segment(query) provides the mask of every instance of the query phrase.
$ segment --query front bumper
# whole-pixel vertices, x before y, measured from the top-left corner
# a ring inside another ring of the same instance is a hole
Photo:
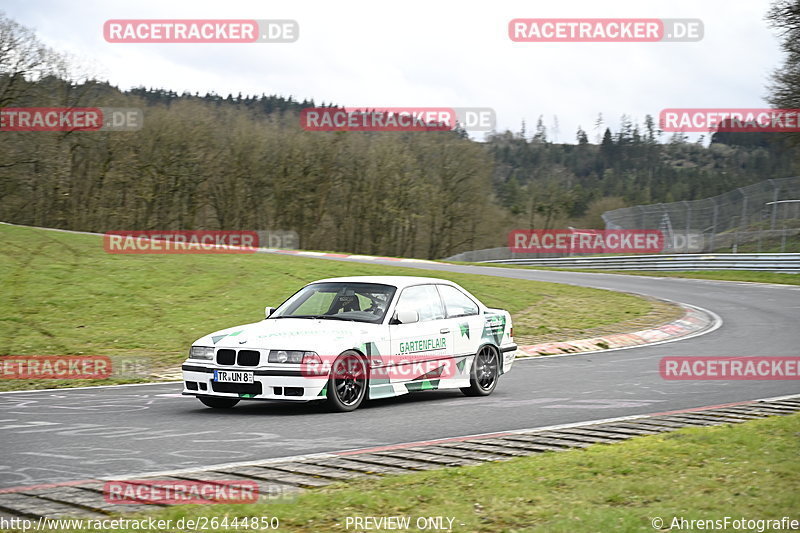
[[[262,399],[296,401],[306,401],[324,398],[327,382],[327,376],[304,376],[298,365],[281,365],[281,367],[244,367],[220,366],[213,364],[205,364],[193,361],[182,364],[184,395],[223,397],[245,399]],[[247,384],[222,383],[213,381],[215,369],[232,371],[249,371],[254,373],[254,383]],[[288,366],[297,368],[284,368]]]

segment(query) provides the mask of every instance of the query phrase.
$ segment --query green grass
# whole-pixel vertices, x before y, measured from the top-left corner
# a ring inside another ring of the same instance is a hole
[[[555,270],[594,273],[604,273],[645,276],[716,280],[725,281],[738,281],[777,284],[800,285],[800,275],[795,274],[755,271],[702,271],[680,272],[611,270],[577,269],[547,268],[547,270]],[[530,268],[543,269],[535,267],[517,267],[521,268]]]
[[[755,282],[777,284],[800,285],[800,274],[794,274],[758,271],[679,271],[673,272],[626,270],[612,270],[561,268],[517,265],[496,263],[490,264],[483,263],[453,262],[455,264],[523,269],[596,273],[604,273],[660,277],[666,277],[734,281]]]
[[[765,240],[759,245],[757,241],[737,245],[736,253],[800,253],[800,240],[797,235],[783,243],[779,239],[773,239]],[[734,253],[732,247],[726,247],[724,248],[716,249],[714,253]]]
[[[438,277],[458,282],[490,306],[502,307],[521,318],[514,331],[518,340],[545,330],[552,332],[581,330],[612,324],[647,314],[652,307],[648,301],[628,294],[540,282],[268,254],[224,255],[114,255],[103,252],[102,237],[0,225],[0,295],[0,355],[100,355],[145,358],[153,369],[179,365],[193,340],[218,329],[262,320],[264,305],[277,305],[307,282],[328,277],[351,275],[413,275]],[[88,382],[28,381],[0,379],[0,390],[41,387],[84,385]],[[131,382],[137,379],[117,379],[110,382]]]
[[[600,272],[648,276],[703,279],[713,280],[755,282],[777,284],[800,285],[800,275],[794,274],[754,271],[708,271],[686,272],[656,272],[634,271],[605,271],[585,270],[588,272]]]
[[[800,462],[797,458],[800,430],[800,414],[716,427],[684,429],[674,433],[638,438],[615,445],[595,445],[583,450],[554,452],[502,462],[352,482],[305,493],[292,502],[276,504],[181,506],[147,514],[166,519],[203,516],[213,517],[277,516],[283,531],[308,532],[344,531],[347,516],[410,516],[413,522],[417,517],[438,516],[455,518],[453,532],[543,531],[547,532],[654,531],[650,521],[657,516],[664,520],[666,531],[674,517],[689,519],[722,519],[726,516],[751,519],[779,519],[784,516],[797,519],[800,488]]]

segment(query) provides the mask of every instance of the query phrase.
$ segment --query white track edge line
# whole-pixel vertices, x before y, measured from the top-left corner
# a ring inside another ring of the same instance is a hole
[[[11,394],[31,393],[50,392],[66,392],[74,390],[99,389],[128,387],[145,386],[164,385],[169,384],[182,383],[182,380],[174,380],[172,381],[160,381],[141,383],[126,384],[106,385],[97,385],[77,387],[50,388],[40,389],[30,389],[10,391],[0,391],[0,395]]]
[[[653,414],[641,414],[576,422],[570,423],[513,430],[503,430],[484,433],[446,437],[427,440],[348,449],[326,452],[281,457],[258,461],[246,461],[213,465],[200,468],[194,468],[141,473],[122,477],[111,477],[107,476],[96,478],[100,480],[123,480],[147,477],[216,471],[220,469],[244,466],[256,466],[301,461],[309,459],[317,459],[340,458],[342,453],[363,451],[367,453],[374,448],[421,445],[435,445],[434,443],[458,439],[468,440],[500,434],[523,434],[527,433],[579,427],[585,426],[650,418],[654,416]],[[781,396],[738,401],[728,403],[742,403],[775,401],[800,398],[800,393]],[[716,406],[700,406],[692,409],[713,408]]]

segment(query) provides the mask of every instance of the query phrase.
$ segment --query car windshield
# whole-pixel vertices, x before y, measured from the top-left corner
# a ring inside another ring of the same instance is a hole
[[[309,285],[300,290],[285,302],[271,315],[269,319],[294,318],[307,318],[376,323],[382,322],[395,291],[395,287],[381,284],[350,282],[323,282]]]

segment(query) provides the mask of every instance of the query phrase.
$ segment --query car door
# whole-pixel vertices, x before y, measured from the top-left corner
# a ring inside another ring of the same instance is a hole
[[[453,332],[446,322],[443,304],[436,288],[432,283],[407,287],[399,294],[395,315],[416,311],[416,321],[405,323],[392,323],[389,327],[393,368],[387,373],[393,382],[412,382],[404,384],[407,390],[437,389],[443,372],[452,372]]]
[[[464,373],[471,365],[464,363],[470,361],[471,357],[475,355],[482,341],[481,339],[485,323],[484,319],[480,314],[480,305],[470,297],[456,287],[446,284],[438,284],[437,286],[444,305],[446,317],[444,321],[446,327],[453,332],[453,354],[460,374],[469,377]]]

